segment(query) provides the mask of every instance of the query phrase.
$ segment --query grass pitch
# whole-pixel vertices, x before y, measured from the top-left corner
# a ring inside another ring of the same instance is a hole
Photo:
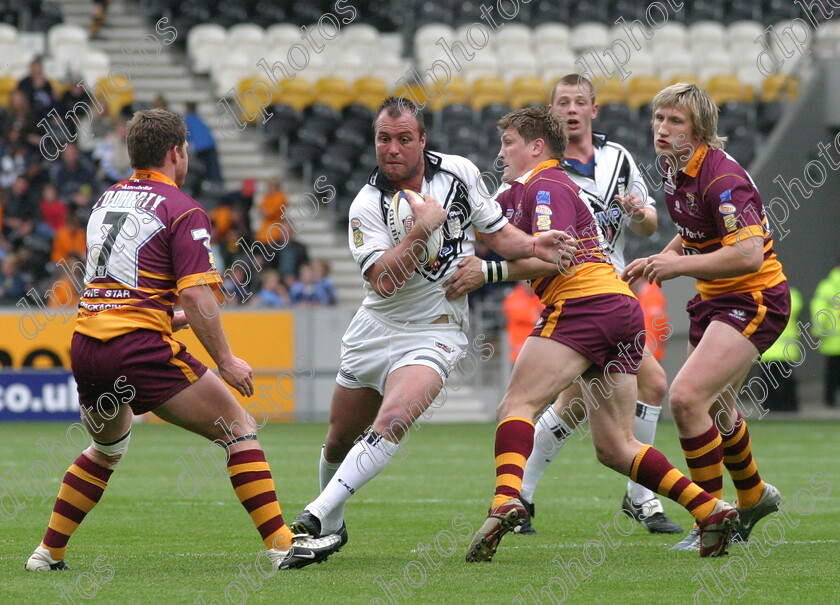
[[[840,589],[837,584],[840,516],[837,445],[840,422],[776,422],[765,420],[750,424],[761,475],[781,489],[787,513],[760,522],[750,549],[735,544],[726,558],[700,560],[696,554],[668,551],[681,536],[655,536],[617,516],[625,480],[596,462],[590,440],[574,437],[550,467],[537,493],[536,536],[507,535],[492,564],[466,564],[463,556],[472,533],[482,522],[493,491],[493,425],[422,425],[409,436],[395,462],[350,500],[347,514],[350,542],[326,563],[262,578],[257,569],[261,541],[226,479],[216,475],[202,483],[181,484],[196,492],[188,499],[176,487],[185,467],[175,461],[193,448],[200,453],[207,447],[199,437],[166,425],[136,425],[129,452],[113,476],[104,497],[70,541],[67,560],[72,570],[59,573],[24,573],[23,564],[43,534],[64,468],[79,452],[75,449],[44,486],[48,501],[26,500],[13,479],[48,457],[36,441],[65,442],[67,424],[10,424],[2,427],[0,497],[6,515],[0,518],[0,601],[4,603],[228,604],[239,603],[419,603],[424,604],[547,603],[839,603]],[[317,494],[317,455],[326,429],[322,424],[269,425],[260,432],[288,522]],[[671,423],[661,422],[656,444],[681,470],[685,467]],[[666,500],[666,511],[688,530],[692,520],[679,506]],[[8,490],[24,506],[9,519],[13,504]],[[734,490],[727,479],[725,498],[734,501]]]

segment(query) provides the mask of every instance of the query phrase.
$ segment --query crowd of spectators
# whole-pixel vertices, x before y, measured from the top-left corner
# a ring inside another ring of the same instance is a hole
[[[127,121],[142,104],[129,105],[113,113],[103,99],[94,104],[77,76],[64,83],[45,78],[41,58],[36,58],[5,104],[0,105],[0,305],[15,305],[33,288],[42,301],[46,292],[67,276],[59,264],[64,262],[71,267],[86,260],[85,232],[92,205],[103,190],[132,174],[125,141]],[[223,177],[212,133],[199,115],[195,104],[187,104],[185,113],[191,157],[190,172],[183,190],[211,208],[214,247],[221,272],[245,257],[242,243],[264,242],[270,226],[283,220],[286,197],[279,180],[271,180],[252,215],[259,227],[255,235],[251,228],[254,182],[248,179],[240,191],[225,194]],[[296,305],[332,305],[337,301],[326,263],[310,260],[306,247],[291,236],[286,248],[278,253],[272,264],[253,272],[239,302],[254,307],[275,308]],[[166,99],[161,95],[153,105],[167,108]],[[82,102],[88,111],[71,111]],[[42,144],[42,137],[50,137],[51,147]],[[81,119],[62,119],[70,113]],[[79,298],[76,287],[70,290]]]
[[[279,179],[267,179],[263,196],[253,211],[255,184],[252,180],[245,180],[240,191],[225,195],[217,206],[209,212],[213,228],[211,243],[218,268],[225,276],[225,288],[228,304],[242,305],[252,308],[278,308],[294,306],[328,306],[337,304],[336,288],[329,276],[329,264],[323,260],[310,258],[308,248],[296,238],[295,231],[285,221],[286,196]],[[266,261],[262,254],[246,252],[256,241],[273,257]],[[252,234],[250,226],[253,214],[258,217],[257,234]],[[277,242],[283,242],[282,250],[277,250]],[[274,246],[269,245],[269,239],[273,240]]]

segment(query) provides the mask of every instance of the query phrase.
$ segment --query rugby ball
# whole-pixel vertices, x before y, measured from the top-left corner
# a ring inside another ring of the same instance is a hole
[[[409,196],[413,196],[420,201],[424,201],[421,194],[411,190],[400,190],[392,198],[387,211],[387,222],[395,245],[399,244],[411,230],[414,225],[414,219],[409,201]],[[440,253],[443,242],[442,228],[440,227],[430,233],[424,248],[419,254],[419,261],[421,265],[428,266],[435,263]]]

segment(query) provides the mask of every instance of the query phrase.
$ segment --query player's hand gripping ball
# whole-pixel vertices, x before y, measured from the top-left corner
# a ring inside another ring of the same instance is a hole
[[[393,196],[387,211],[387,222],[395,245],[399,244],[415,225],[415,219],[409,201],[409,196],[413,196],[416,201],[424,202],[422,195],[412,190],[400,190]],[[423,250],[418,252],[418,259],[421,265],[428,266],[435,263],[440,253],[443,242],[442,226],[430,232]]]

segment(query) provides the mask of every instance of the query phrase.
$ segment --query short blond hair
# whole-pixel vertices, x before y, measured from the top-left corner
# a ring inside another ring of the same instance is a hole
[[[686,112],[690,118],[694,135],[703,143],[714,149],[723,149],[725,142],[725,137],[720,137],[717,132],[718,120],[718,108],[708,93],[693,83],[679,82],[664,89],[657,94],[652,101],[652,109],[654,113],[663,108],[675,107]]]

